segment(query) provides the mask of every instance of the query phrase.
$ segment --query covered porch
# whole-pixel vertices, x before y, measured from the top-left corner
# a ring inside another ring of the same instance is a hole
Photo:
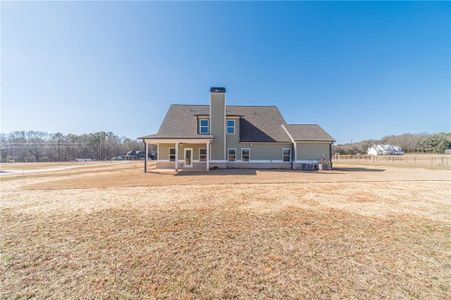
[[[176,171],[183,170],[210,170],[210,148],[212,137],[207,136],[204,138],[144,138],[145,149],[144,172],[148,172],[148,153],[149,145],[153,144],[157,146],[157,158],[156,165],[157,169],[171,169]]]

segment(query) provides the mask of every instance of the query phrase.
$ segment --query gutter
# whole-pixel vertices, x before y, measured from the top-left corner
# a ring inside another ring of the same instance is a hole
[[[296,159],[296,143],[292,136],[291,135],[282,123],[282,128],[284,129],[291,140],[292,142],[292,150],[291,165],[291,169],[294,169],[294,162]]]

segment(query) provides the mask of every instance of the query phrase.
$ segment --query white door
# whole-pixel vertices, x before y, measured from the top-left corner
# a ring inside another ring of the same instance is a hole
[[[193,149],[191,148],[185,148],[184,151],[184,157],[185,167],[192,167],[193,153]]]

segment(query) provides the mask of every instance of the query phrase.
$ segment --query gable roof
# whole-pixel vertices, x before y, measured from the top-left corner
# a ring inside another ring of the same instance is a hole
[[[286,127],[292,138],[296,141],[320,141],[335,142],[334,138],[329,135],[323,128],[316,124],[288,124]]]
[[[240,142],[291,142],[290,138],[282,126],[287,124],[276,106],[226,106],[226,116],[240,116]],[[201,116],[209,116],[209,105],[188,105],[172,104],[169,109],[165,117],[157,134],[143,137],[144,138],[168,138],[172,137],[201,138],[205,138],[206,136],[197,134],[197,119]]]

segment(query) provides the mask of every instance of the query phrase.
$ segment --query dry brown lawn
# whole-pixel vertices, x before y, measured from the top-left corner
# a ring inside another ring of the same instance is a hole
[[[132,163],[98,166],[50,174],[16,177],[1,181],[1,298],[184,298],[189,299],[208,298],[326,298],[388,298],[449,299],[451,294],[451,171],[340,165],[334,171],[310,172],[233,170],[167,175],[142,173],[141,165]]]
[[[26,163],[0,163],[0,169],[5,170],[31,170],[45,168],[57,167],[68,166],[75,166],[99,164],[106,164],[103,162],[92,161],[88,162],[48,162]]]

